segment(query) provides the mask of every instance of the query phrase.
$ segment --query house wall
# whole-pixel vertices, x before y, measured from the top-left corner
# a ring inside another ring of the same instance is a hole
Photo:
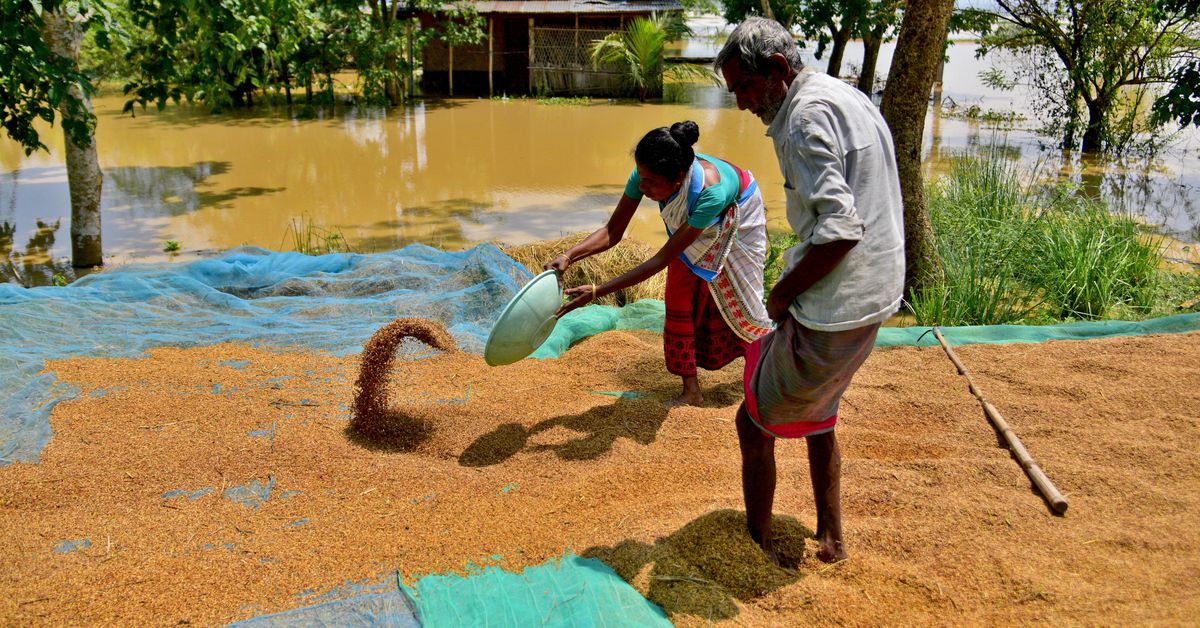
[[[612,77],[594,76],[587,72],[557,73],[535,72],[535,86],[530,86],[529,53],[529,21],[532,16],[536,27],[575,28],[576,15],[491,14],[493,58],[493,94],[525,95],[542,91],[557,93],[575,93],[583,95],[614,93],[618,86]],[[453,78],[455,96],[488,95],[488,43],[486,39],[479,44],[454,47]],[[442,41],[432,41],[424,48],[423,59],[422,92],[429,95],[444,95],[449,93],[449,75],[450,57],[448,48]],[[625,20],[633,19],[637,14],[580,14],[578,18],[578,28],[617,30]],[[431,16],[422,16],[422,27],[434,26]]]

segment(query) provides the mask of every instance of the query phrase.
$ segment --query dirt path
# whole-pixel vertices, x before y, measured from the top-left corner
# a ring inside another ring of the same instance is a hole
[[[758,560],[743,532],[737,447],[731,418],[740,398],[740,364],[702,378],[711,406],[662,410],[677,385],[661,366],[661,339],[653,334],[612,332],[587,340],[560,359],[491,369],[469,353],[397,362],[392,393],[415,433],[412,451],[391,451],[347,438],[346,428],[357,362],[313,353],[275,353],[238,346],[157,350],[138,360],[83,359],[54,362],[46,368],[82,390],[79,398],[54,409],[54,437],[38,464],[0,468],[0,624],[217,624],[312,603],[315,595],[399,572],[406,579],[493,563],[514,571],[571,551],[601,557],[683,626],[721,619],[747,625],[1027,623],[1188,624],[1200,615],[1200,334],[955,349],[1071,504],[1066,517],[1053,517],[993,433],[962,379],[939,348],[879,350],[872,356],[846,396],[839,430],[844,456],[843,500],[851,561],[830,567],[811,557],[813,515],[804,446],[782,444],[777,509],[797,570],[772,570]],[[272,488],[267,500],[253,507],[222,498],[226,490],[253,481]],[[71,551],[60,542],[86,539],[91,545]],[[641,393],[640,399],[598,393]]]

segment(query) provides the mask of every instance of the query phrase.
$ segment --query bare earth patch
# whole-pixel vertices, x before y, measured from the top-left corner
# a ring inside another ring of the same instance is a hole
[[[844,457],[843,496],[849,560],[829,567],[812,556],[813,511],[803,443],[782,443],[777,511],[786,569],[778,569],[747,550],[733,414],[741,398],[741,363],[702,377],[708,407],[663,409],[679,383],[663,369],[660,336],[616,331],[586,340],[561,359],[491,369],[476,354],[452,353],[391,363],[386,393],[397,414],[422,431],[399,448],[365,444],[348,430],[359,360],[308,352],[273,352],[236,345],[152,351],[141,359],[72,359],[46,365],[61,380],[80,388],[79,399],[58,405],[52,416],[54,435],[39,464],[0,468],[0,616],[5,624],[217,624],[305,605],[346,584],[466,570],[468,563],[519,570],[570,551],[603,559],[681,625],[728,624],[795,626],[804,624],[1193,623],[1200,611],[1200,334],[956,348],[976,380],[1071,504],[1066,517],[1053,516],[1004,448],[940,347],[878,350],[846,394],[839,431]],[[226,494],[253,481],[266,501],[238,503]],[[71,552],[59,542],[85,539],[91,544]]]

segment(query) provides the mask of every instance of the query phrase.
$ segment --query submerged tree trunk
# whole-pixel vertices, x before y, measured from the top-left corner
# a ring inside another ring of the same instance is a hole
[[[415,98],[415,75],[414,54],[413,31],[413,19],[409,17],[406,24],[406,39],[408,72],[407,89],[407,94],[409,99]]]
[[[844,27],[837,31],[831,30],[833,35],[832,44],[829,61],[827,67],[827,73],[834,77],[840,77],[842,63],[846,46],[850,39],[851,31],[850,27]]]
[[[889,125],[894,141],[904,206],[907,266],[906,271],[906,292],[911,294],[931,285],[939,278],[941,270],[929,217],[921,170],[922,138],[936,66],[942,54],[949,20],[955,0],[908,0],[881,107],[883,115]]]
[[[395,57],[389,56],[385,63],[385,67],[388,75],[385,81],[385,96],[389,105],[396,106],[402,104],[403,100],[403,89],[398,78],[399,74],[399,65]]]
[[[94,133],[89,138],[86,146],[77,145],[66,130],[69,122],[75,122],[79,113],[65,108],[60,111],[64,121],[65,157],[71,207],[72,266],[79,268],[88,268],[102,265],[101,224],[100,202],[103,176],[99,166]],[[51,52],[67,59],[77,67],[82,36],[82,26],[60,10],[45,13],[43,36]],[[78,84],[72,84],[67,91],[82,103],[87,111],[91,112],[91,103]]]
[[[864,48],[864,58],[857,86],[859,90],[866,94],[871,95],[874,88],[875,76],[878,58],[883,38],[872,33],[863,38]]]
[[[1102,98],[1085,100],[1088,113],[1088,121],[1083,135],[1081,150],[1085,153],[1099,153],[1103,147],[1103,122],[1107,113],[1107,107]]]

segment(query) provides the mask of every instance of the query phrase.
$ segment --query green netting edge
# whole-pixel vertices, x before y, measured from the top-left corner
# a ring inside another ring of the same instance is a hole
[[[939,327],[946,340],[952,345],[987,344],[1036,343],[1054,340],[1081,340],[1153,334],[1185,333],[1200,330],[1200,312],[1140,321],[1120,321],[1114,320],[1070,323],[1042,326],[1000,325],[951,327]],[[930,327],[885,328],[881,329],[876,342],[877,347],[897,346],[936,345],[937,341],[932,334],[927,334]]]
[[[1141,321],[1117,321],[1113,320],[1069,323],[1042,326],[1004,325],[945,327],[940,328],[948,343],[954,345],[985,344],[1035,343],[1053,340],[1079,340],[1152,334],[1184,333],[1200,330],[1200,313],[1191,313]],[[662,300],[645,299],[623,307],[593,305],[575,310],[559,321],[551,335],[531,357],[541,359],[559,357],[574,344],[586,338],[606,331],[628,329],[640,329],[662,332],[666,304]],[[880,330],[876,343],[876,347],[937,345],[937,341],[925,326],[908,327],[886,327]]]
[[[641,329],[662,333],[665,315],[665,304],[662,300],[644,299],[622,307],[592,305],[578,309],[568,314],[557,323],[552,333],[531,356],[537,359],[558,358],[574,344],[589,337],[607,331]]]

